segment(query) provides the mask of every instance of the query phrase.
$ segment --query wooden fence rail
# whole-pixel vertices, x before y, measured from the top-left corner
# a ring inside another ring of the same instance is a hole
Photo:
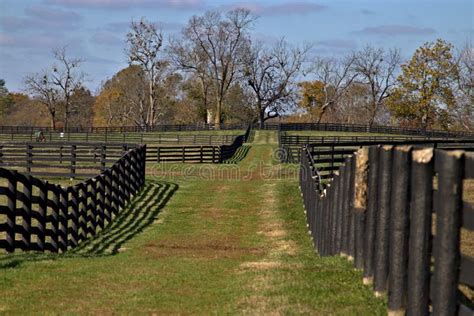
[[[373,145],[360,149],[354,154],[346,157],[331,181],[323,185],[309,146],[305,148],[301,157],[300,184],[309,230],[318,253],[322,256],[342,255],[348,257],[357,269],[363,270],[365,284],[372,284],[376,296],[387,293],[389,314],[398,315],[405,313],[409,315],[471,315],[474,311],[467,306],[468,299],[459,291],[460,284],[474,288],[474,259],[462,254],[460,248],[460,228],[474,232],[474,205],[463,201],[463,180],[474,179],[474,154],[461,151],[442,150],[431,148],[415,148],[410,145]]]
[[[7,184],[0,187],[0,248],[13,253],[16,249],[58,252],[62,252],[75,247],[88,238],[96,235],[99,230],[104,229],[125,206],[143,187],[145,179],[146,146],[140,146],[129,151],[111,166],[98,175],[74,186],[62,187],[19,172],[0,168],[0,179]]]

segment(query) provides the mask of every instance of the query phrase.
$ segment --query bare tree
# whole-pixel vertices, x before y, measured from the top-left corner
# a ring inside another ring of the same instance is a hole
[[[51,83],[59,93],[62,103],[64,131],[68,129],[68,121],[73,111],[71,102],[71,98],[74,92],[82,87],[84,78],[84,74],[79,71],[79,68],[83,60],[78,58],[67,58],[66,49],[65,47],[58,49],[53,51],[57,64],[53,64],[53,70],[50,76]]]
[[[205,89],[205,84],[209,83],[215,92],[216,97],[214,119],[217,129],[220,125],[224,99],[231,85],[238,80],[239,71],[243,63],[243,56],[248,52],[249,44],[249,37],[247,32],[253,22],[256,18],[247,9],[235,9],[227,13],[224,18],[219,12],[207,12],[202,16],[193,16],[183,31],[182,38],[173,40],[170,47],[171,57],[177,67],[185,71],[193,72],[199,77]]]
[[[126,53],[131,64],[137,64],[142,67],[148,82],[148,103],[147,107],[142,109],[142,114],[145,118],[143,123],[147,126],[153,126],[157,118],[157,105],[155,92],[164,70],[167,66],[167,62],[160,58],[160,51],[163,44],[163,35],[158,29],[157,25],[143,18],[138,22],[131,22],[131,30],[127,35],[127,41],[128,45]]]
[[[255,97],[255,104],[258,120],[262,129],[266,120],[275,117],[289,105],[294,99],[296,92],[295,80],[302,66],[306,54],[310,47],[308,46],[301,48],[290,48],[282,38],[274,47],[268,48],[261,43],[257,43],[252,47],[250,52],[245,58],[244,76],[247,80],[249,86]]]
[[[46,71],[42,71],[44,72],[33,74],[27,74],[24,80],[26,86],[26,90],[33,96],[33,98],[46,107],[50,116],[50,124],[51,128],[55,129],[57,122],[57,114],[60,105],[59,101],[60,99],[59,92],[53,85],[49,77],[49,73]]]
[[[401,62],[400,53],[398,49],[391,49],[387,51],[382,48],[375,48],[369,45],[353,55],[353,70],[357,77],[357,82],[369,86],[369,98],[370,102],[368,102],[370,116],[367,125],[372,126],[376,118],[378,112],[384,101],[390,94],[390,89],[396,84],[396,72]]]
[[[345,92],[351,85],[357,75],[352,70],[354,62],[354,56],[346,56],[345,58],[338,60],[331,58],[317,58],[314,62],[309,73],[313,74],[316,80],[320,82],[322,87],[322,96],[320,104],[314,104],[318,108],[317,123],[320,123],[324,115],[329,107],[333,107],[337,105],[338,101]]]
[[[73,112],[72,108],[71,98],[75,91],[82,87],[84,78],[84,74],[79,69],[83,59],[75,58],[68,58],[66,52],[66,47],[55,49],[53,53],[56,60],[50,70],[45,70],[39,73],[33,74],[28,74],[25,78],[26,89],[36,99],[42,104],[46,106],[50,115],[51,123],[51,127],[56,128],[58,114],[63,112],[63,124],[65,131],[68,127],[68,120]]]

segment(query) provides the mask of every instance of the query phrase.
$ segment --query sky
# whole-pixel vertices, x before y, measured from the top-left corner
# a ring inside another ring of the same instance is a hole
[[[42,71],[54,63],[52,50],[66,46],[68,56],[83,59],[82,69],[86,75],[86,85],[93,93],[97,93],[101,83],[111,77],[118,71],[128,65],[125,53],[125,38],[131,21],[145,18],[160,25],[165,38],[178,34],[191,16],[203,14],[206,10],[218,10],[224,12],[230,9],[240,7],[248,8],[259,17],[251,31],[254,38],[271,44],[283,37],[293,45],[312,43],[311,56],[330,56],[339,57],[370,44],[379,47],[400,49],[403,57],[407,60],[419,46],[426,42],[441,38],[460,48],[474,37],[474,1],[407,0],[285,1],[243,1],[191,0],[0,0],[0,79],[4,79],[10,91],[23,92],[25,75]]]

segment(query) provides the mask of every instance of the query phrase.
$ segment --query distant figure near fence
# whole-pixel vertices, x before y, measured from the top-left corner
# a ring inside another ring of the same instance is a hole
[[[46,136],[45,138],[44,134],[42,130],[38,130],[40,131],[35,132],[35,138],[36,142],[42,142],[42,143],[46,142]]]

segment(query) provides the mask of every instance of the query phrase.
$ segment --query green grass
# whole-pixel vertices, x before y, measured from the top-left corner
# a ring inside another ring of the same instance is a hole
[[[276,132],[257,132],[249,150],[235,165],[205,165],[187,174],[189,165],[176,165],[174,170],[163,169],[150,175],[143,193],[108,227],[96,237],[75,250],[60,255],[27,253],[0,256],[0,314],[191,314],[355,314],[365,315],[386,313],[385,301],[373,296],[371,289],[362,285],[362,275],[341,257],[320,258],[315,252],[306,230],[305,220],[294,166],[278,164],[273,154],[277,141]],[[213,179],[202,176],[203,171],[220,176]],[[158,170],[157,166],[149,166],[149,171]]]

